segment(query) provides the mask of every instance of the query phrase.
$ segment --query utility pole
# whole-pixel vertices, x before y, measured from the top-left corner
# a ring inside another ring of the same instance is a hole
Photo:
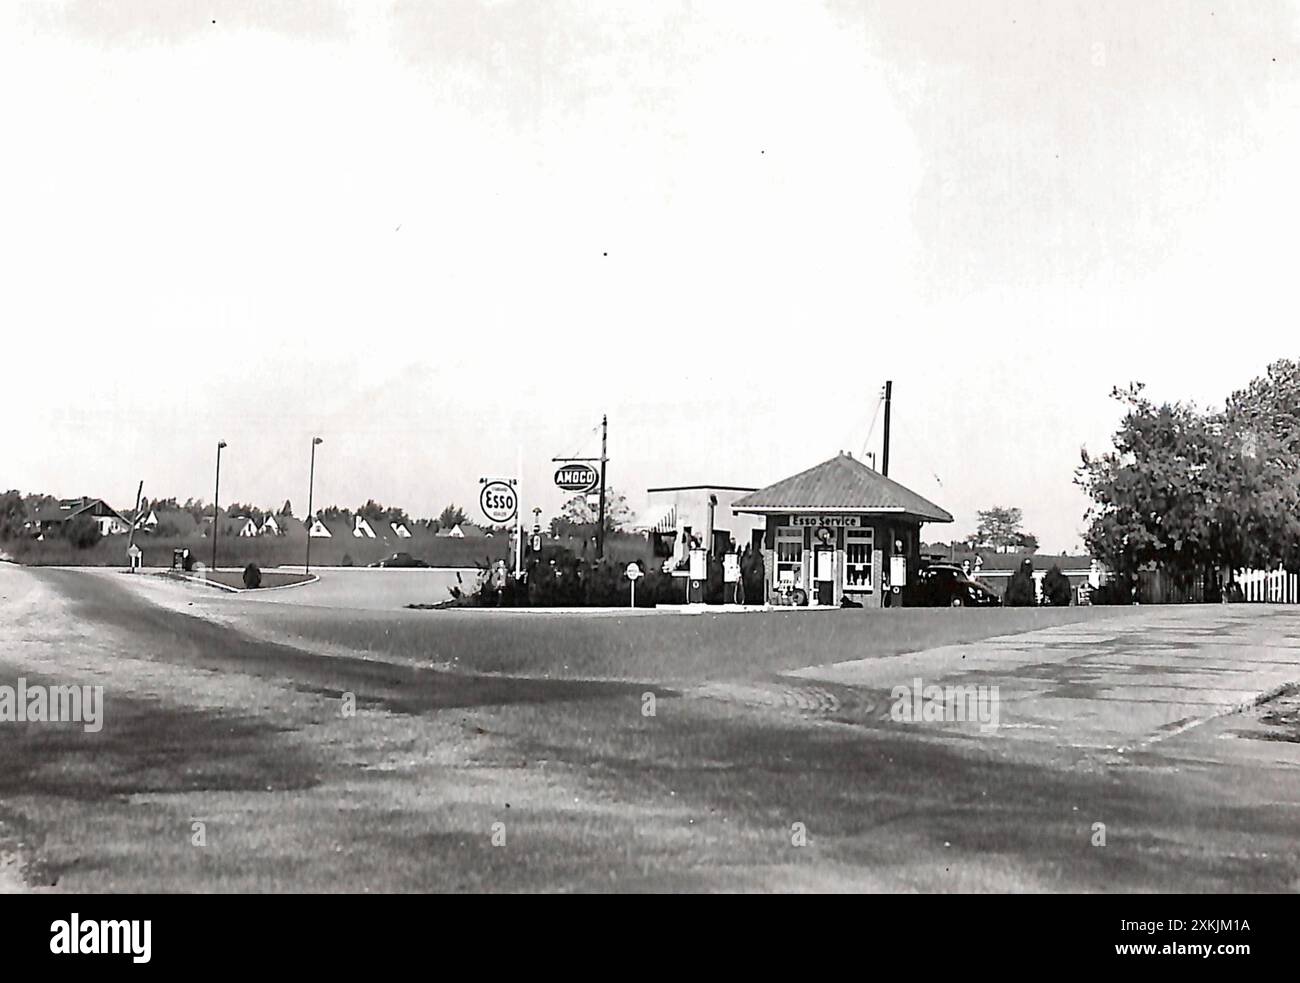
[[[313,508],[314,482],[314,462],[316,447],[324,441],[318,436],[313,438],[311,452],[311,461],[309,477],[309,506],[307,520],[307,537],[306,552],[305,573],[310,575],[310,560],[311,534],[314,517]]]
[[[211,569],[214,573],[217,568],[217,539],[219,531],[219,487],[221,452],[227,445],[224,440],[220,440],[217,445],[216,470],[216,482],[214,491],[212,541],[212,562]]]
[[[607,454],[607,415],[602,415],[602,440],[600,464],[600,477],[599,508],[597,542],[597,559],[603,559],[604,551],[606,503],[606,476]]]
[[[882,458],[882,476],[889,477],[890,451],[891,411],[892,387],[892,381],[887,381],[885,385],[884,398],[884,428]]]
[[[140,480],[138,487],[134,511],[128,538],[128,553],[133,543],[135,530],[141,518],[140,511],[140,506],[142,498],[143,480]]]

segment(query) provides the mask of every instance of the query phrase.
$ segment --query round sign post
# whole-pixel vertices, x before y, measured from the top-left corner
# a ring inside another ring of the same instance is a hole
[[[484,482],[480,495],[480,505],[484,515],[492,522],[498,524],[508,523],[516,517],[518,508],[518,497],[512,483],[502,480],[493,480]]]
[[[639,566],[636,562],[630,562],[625,570],[625,574],[630,581],[631,591],[631,607],[635,609],[635,594],[636,582],[643,574]]]

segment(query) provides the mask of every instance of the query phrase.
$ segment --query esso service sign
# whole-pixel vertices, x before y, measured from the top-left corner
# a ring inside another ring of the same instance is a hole
[[[518,502],[515,489],[505,481],[495,480],[485,483],[480,494],[480,505],[485,516],[494,523],[506,523],[514,519],[517,513]]]

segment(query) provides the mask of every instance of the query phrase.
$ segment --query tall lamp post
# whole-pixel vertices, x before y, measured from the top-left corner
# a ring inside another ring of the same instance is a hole
[[[314,483],[314,463],[316,447],[324,441],[318,436],[313,438],[311,450],[311,464],[309,476],[309,504],[307,522],[307,536],[305,574],[310,574],[310,560],[311,530],[314,519],[313,505]]]
[[[224,440],[220,440],[217,445],[216,470],[216,478],[213,507],[214,511],[212,535],[212,560],[211,569],[215,572],[217,568],[217,539],[219,532],[219,488],[221,452],[227,445]]]

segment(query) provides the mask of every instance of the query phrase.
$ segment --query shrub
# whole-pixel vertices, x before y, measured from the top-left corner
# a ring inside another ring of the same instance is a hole
[[[245,588],[250,589],[256,589],[260,587],[262,578],[260,568],[254,563],[249,563],[244,569],[242,577]]]
[[[1045,604],[1052,606],[1069,606],[1073,590],[1068,578],[1063,574],[1058,565],[1053,565],[1045,575],[1042,584],[1043,600]]]
[[[1026,558],[1010,579],[1004,600],[1005,606],[1035,606],[1037,601],[1033,577],[1033,570],[1032,561]]]
[[[101,537],[98,524],[92,519],[86,516],[80,516],[69,523],[65,533],[66,538],[75,549],[88,549],[93,547],[100,541]]]

